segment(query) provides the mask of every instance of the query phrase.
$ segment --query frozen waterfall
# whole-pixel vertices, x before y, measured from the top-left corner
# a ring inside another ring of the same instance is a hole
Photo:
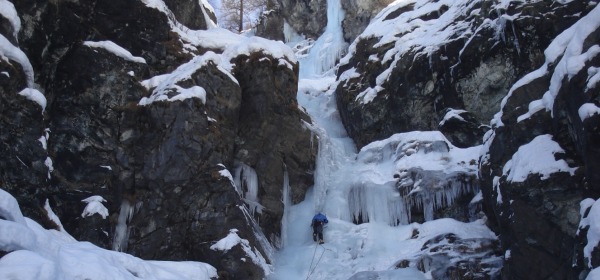
[[[262,213],[263,206],[259,203],[258,198],[258,191],[259,183],[258,176],[255,170],[251,167],[243,163],[239,162],[236,165],[234,175],[234,181],[236,189],[244,201],[248,206],[249,212],[254,216],[255,213]]]
[[[299,55],[300,69],[300,78],[308,78],[317,77],[334,68],[340,57],[346,53],[348,46],[343,37],[342,22],[344,19],[344,12],[342,8],[340,0],[327,0],[327,23],[325,31],[313,44],[308,40],[309,43],[304,43],[305,47],[300,49],[304,51],[308,49],[308,55]],[[286,33],[293,33],[291,30]],[[294,38],[291,35],[286,37]]]

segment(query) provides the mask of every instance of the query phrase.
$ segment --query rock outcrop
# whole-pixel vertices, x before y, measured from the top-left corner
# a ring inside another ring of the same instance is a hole
[[[208,20],[196,13],[204,9],[198,1],[167,1],[166,6],[146,5],[144,0],[117,1],[16,1],[13,7],[22,24],[16,25],[1,16],[0,37],[10,43],[0,44],[7,60],[0,60],[0,151],[4,156],[0,163],[0,186],[13,194],[19,201],[25,215],[53,227],[42,207],[46,199],[62,221],[66,230],[79,240],[90,241],[101,247],[123,251],[145,259],[202,261],[214,265],[223,279],[260,279],[268,272],[273,246],[278,245],[283,207],[280,195],[287,174],[295,202],[299,201],[312,181],[316,148],[311,145],[311,133],[303,127],[311,120],[298,107],[296,100],[298,64],[291,56],[274,55],[263,49],[226,53],[226,47],[244,39],[226,32],[230,40],[222,44],[198,39],[199,31],[191,31],[186,27],[205,28]],[[242,162],[257,173],[258,191],[252,199],[246,196],[235,171]],[[83,217],[84,199],[93,195],[101,195],[110,215],[105,220],[99,215]],[[223,251],[210,247],[234,230],[248,247],[239,246]],[[271,42],[258,42],[254,46],[267,45]],[[261,212],[253,212],[258,204]]]
[[[309,38],[317,39],[323,32],[327,24],[327,0],[277,0],[283,17],[287,22],[297,33],[305,36]]]
[[[349,0],[345,1],[340,1],[345,14],[342,24],[344,38],[347,42],[351,42],[362,33],[369,24],[371,19],[381,11],[385,7],[394,1],[391,0]]]
[[[542,51],[554,37],[591,9],[592,5],[577,1],[561,4],[557,2],[513,2],[509,5],[495,4],[490,1],[449,2],[425,1],[416,8],[414,0],[390,5],[380,13],[350,47],[349,53],[342,61],[338,70],[339,85],[337,89],[338,106],[345,126],[359,147],[375,140],[386,138],[394,133],[417,130],[436,130],[447,108],[466,110],[474,115],[479,123],[485,123],[498,111],[501,100],[516,80],[543,63]]]
[[[360,147],[398,132],[418,130],[441,130],[456,146],[472,146],[481,143],[479,138],[489,127],[479,125],[493,119],[490,132],[483,138],[485,142],[480,164],[480,185],[489,226],[498,233],[505,261],[501,275],[503,279],[582,279],[588,270],[597,266],[598,249],[584,251],[583,247],[587,242],[585,232],[589,227],[582,227],[577,236],[580,219],[590,209],[579,209],[580,202],[586,198],[598,199],[598,97],[596,79],[598,31],[597,24],[592,22],[597,10],[595,3],[572,1],[558,2],[514,1],[504,6],[487,1],[421,1],[417,7],[415,1],[395,4],[383,10],[351,46],[338,71],[338,108],[347,131]],[[571,27],[580,21],[585,21],[577,27]]]
[[[598,132],[600,124],[599,91],[595,78],[596,68],[600,60],[596,51],[600,32],[597,21],[600,9],[596,7],[592,12],[557,37],[545,51],[545,62],[541,67],[519,80],[502,101],[502,109],[492,121],[493,130],[487,134],[480,172],[485,203],[488,216],[499,233],[503,249],[508,252],[503,276],[514,279],[538,278],[551,279],[581,279],[587,270],[598,266],[597,255],[585,255],[578,237],[581,214],[585,216],[587,208],[583,208],[583,200],[588,197],[595,199],[599,197],[598,162]],[[583,30],[583,26],[593,27]],[[598,244],[587,244],[594,247]]]

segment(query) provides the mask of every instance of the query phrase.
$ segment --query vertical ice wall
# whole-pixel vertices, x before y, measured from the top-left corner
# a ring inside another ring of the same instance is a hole
[[[347,50],[348,46],[343,37],[342,22],[344,18],[344,12],[342,8],[340,0],[327,0],[327,23],[325,32],[317,40],[310,50],[308,55],[299,59],[300,65],[300,78],[310,78],[319,76],[331,69],[335,66],[337,61]]]
[[[454,147],[438,132],[417,132],[413,133],[398,134],[387,139],[367,145],[358,155],[355,169],[346,172],[357,178],[347,181],[350,186],[346,192],[349,212],[353,222],[360,223],[373,221],[386,223],[392,225],[405,224],[416,221],[416,216],[422,216],[422,220],[429,221],[436,218],[435,212],[443,208],[452,207],[458,198],[476,195],[479,189],[476,173],[477,168],[476,151],[477,147],[462,149]],[[468,216],[467,205],[464,211],[458,211]]]

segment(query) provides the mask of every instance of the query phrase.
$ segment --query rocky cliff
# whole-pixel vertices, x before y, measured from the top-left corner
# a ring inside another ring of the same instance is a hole
[[[273,247],[279,242],[284,176],[288,176],[294,200],[299,200],[311,184],[316,148],[311,145],[311,133],[303,126],[311,120],[298,108],[296,100],[298,66],[294,56],[268,46],[272,42],[256,41],[253,49],[242,49],[245,38],[216,29],[201,31],[213,25],[211,11],[199,1],[2,1],[11,10],[1,13],[0,59],[0,136],[1,140],[0,185],[17,198],[25,215],[53,227],[42,207],[47,199],[67,230],[79,240],[90,241],[102,247],[124,251],[146,259],[181,260],[199,260],[214,265],[223,279],[259,279],[267,272]],[[250,244],[251,254],[239,246],[223,252],[210,247],[233,230]],[[109,215],[105,220],[99,215],[83,217],[84,199],[93,195],[103,196]],[[249,182],[251,172],[256,180]]]
[[[344,125],[359,147],[399,132],[418,130],[441,130],[454,145],[461,147],[475,146],[485,142],[480,161],[479,177],[488,224],[499,236],[505,260],[502,279],[582,279],[589,270],[597,266],[595,243],[589,244],[586,233],[589,227],[580,225],[580,220],[588,215],[591,205],[581,202],[586,198],[597,199],[598,171],[598,95],[596,83],[598,28],[595,3],[580,1],[427,1],[398,2],[385,8],[353,43],[338,69],[337,103]]]

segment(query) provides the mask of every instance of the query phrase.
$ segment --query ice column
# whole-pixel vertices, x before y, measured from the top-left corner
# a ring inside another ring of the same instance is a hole
[[[126,250],[128,241],[129,233],[127,224],[131,219],[133,215],[134,207],[133,208],[128,200],[124,199],[121,204],[120,211],[117,224],[115,229],[115,233],[113,241],[113,250],[122,252]]]
[[[258,177],[256,171],[251,167],[245,164],[240,162],[237,166],[235,171],[234,180],[236,189],[244,201],[246,203],[247,203],[251,214],[253,215],[257,212],[262,213],[263,206],[259,204],[258,199]]]

